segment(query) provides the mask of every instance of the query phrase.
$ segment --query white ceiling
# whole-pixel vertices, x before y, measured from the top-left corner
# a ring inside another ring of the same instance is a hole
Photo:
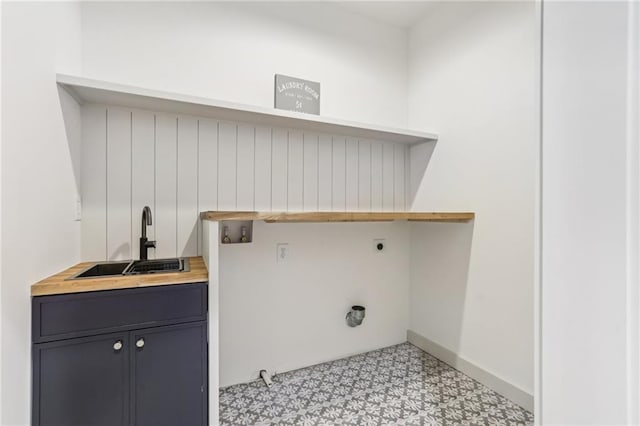
[[[428,10],[436,5],[437,1],[428,1],[425,0],[421,1],[342,1],[335,3],[354,12],[368,17],[375,20],[403,28],[409,28],[425,16]]]

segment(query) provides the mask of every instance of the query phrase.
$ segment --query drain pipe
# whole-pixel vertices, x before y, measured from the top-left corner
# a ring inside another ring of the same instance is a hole
[[[346,319],[347,325],[351,327],[355,327],[361,325],[362,322],[365,316],[365,307],[358,305],[353,305],[348,313],[347,312]]]
[[[271,388],[273,384],[271,377],[271,376],[267,371],[263,369],[264,370],[260,370],[260,378],[264,381],[265,385],[269,388]]]

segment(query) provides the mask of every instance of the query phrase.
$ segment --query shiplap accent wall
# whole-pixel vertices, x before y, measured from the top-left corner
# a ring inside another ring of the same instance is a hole
[[[85,105],[83,109],[82,214],[82,257],[86,260],[118,260],[138,257],[142,207],[150,205],[154,224],[147,229],[148,239],[157,241],[157,249],[150,249],[150,257],[190,256],[200,254],[202,245],[199,212],[209,210],[302,211],[404,211],[408,203],[408,146],[384,141],[362,140],[336,135],[308,133],[292,129],[271,128],[195,117],[109,106]]]

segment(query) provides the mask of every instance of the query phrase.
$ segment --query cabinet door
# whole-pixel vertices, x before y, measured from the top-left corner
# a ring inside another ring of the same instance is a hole
[[[134,331],[130,333],[132,357],[131,366],[132,370],[131,425],[136,426],[198,426],[207,424],[207,387],[208,383],[207,362],[206,321],[194,323]]]
[[[49,343],[37,344],[33,346],[33,414],[32,423],[36,426],[110,426],[127,425],[129,421],[129,356],[128,333],[121,333],[72,339]]]

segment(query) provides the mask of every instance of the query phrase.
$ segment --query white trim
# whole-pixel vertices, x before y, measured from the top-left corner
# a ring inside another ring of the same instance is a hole
[[[542,96],[543,24],[543,0],[535,0],[535,19],[538,24],[537,29],[538,33],[535,39],[535,46],[534,51],[537,74],[535,80],[537,101],[536,116],[535,122],[538,124],[536,128],[537,134],[535,138],[538,144],[535,156],[534,235],[534,273],[533,282],[534,328],[534,398],[533,405],[534,421],[536,425],[542,425],[542,290],[542,188]]]
[[[209,272],[208,295],[208,335],[209,383],[208,387],[209,407],[209,425],[214,426],[219,424],[219,273],[219,253],[218,249],[219,233],[219,222],[203,221],[202,225],[203,247],[203,256]]]
[[[225,120],[275,127],[292,128],[314,132],[334,134],[362,139],[372,139],[409,144],[438,140],[437,135],[414,130],[393,128],[371,124],[360,123],[314,115],[241,104],[184,94],[174,93],[69,75],[57,74],[57,83],[64,88],[80,103],[93,103],[163,111],[191,115],[202,116]]]
[[[627,348],[626,353],[627,375],[627,423],[637,425],[640,421],[639,405],[640,391],[640,319],[639,313],[640,305],[640,294],[639,290],[640,278],[639,250],[640,236],[640,151],[638,146],[640,142],[640,56],[637,52],[640,48],[640,8],[637,2],[631,0],[628,4],[628,32],[627,59],[628,63],[627,82],[628,96],[627,100],[626,187],[627,207],[626,216],[627,238],[626,256],[627,276],[626,296],[627,300],[626,312],[627,316]]]
[[[2,141],[2,108],[1,106],[3,102],[0,101],[0,235],[2,235],[2,192],[1,188],[2,176],[2,146],[5,146],[6,141]],[[2,259],[2,251],[0,247],[0,347],[4,346],[2,338],[3,335],[2,330],[3,315],[2,314]],[[4,385],[2,378],[2,352],[0,349],[0,424],[2,424],[3,391]],[[2,16],[3,2],[0,2],[0,26],[2,22]],[[0,31],[0,46],[2,46],[2,31]],[[2,79],[2,67],[0,67],[0,81],[4,81]],[[2,57],[1,52],[1,47],[0,50],[0,57]]]
[[[442,346],[411,330],[407,330],[407,341],[442,361],[448,364],[517,404],[530,411],[534,410],[534,400],[533,395],[480,367],[462,358],[452,351]]]

